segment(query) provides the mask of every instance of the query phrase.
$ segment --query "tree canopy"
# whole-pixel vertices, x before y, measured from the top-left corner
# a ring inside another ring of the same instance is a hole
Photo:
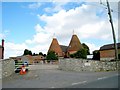
[[[33,53],[32,56],[38,56],[40,54]]]
[[[51,52],[48,52],[46,59],[49,60],[58,60],[58,58],[54,51],[49,51]]]
[[[86,48],[87,54],[88,55],[90,55],[90,50],[88,46],[84,43],[82,43],[82,45],[84,48],[85,50]]]
[[[23,56],[24,55],[32,55],[32,51],[31,51],[27,49],[25,49],[24,52]]]
[[[46,55],[47,54],[43,54],[42,52],[39,52],[39,54],[33,53],[32,55],[32,51],[27,49],[25,49],[24,52],[23,56],[24,55],[30,55],[34,56],[41,55],[45,57]]]
[[[40,53],[38,54],[43,56],[44,54],[42,52],[38,52]]]
[[[87,57],[87,53],[86,49],[82,48],[84,49],[81,49],[74,54],[71,54],[70,57],[73,58],[79,58],[86,59]]]

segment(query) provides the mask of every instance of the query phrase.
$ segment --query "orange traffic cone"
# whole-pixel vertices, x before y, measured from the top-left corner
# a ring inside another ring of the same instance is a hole
[[[26,71],[25,66],[22,66],[20,73],[20,75],[26,74]]]

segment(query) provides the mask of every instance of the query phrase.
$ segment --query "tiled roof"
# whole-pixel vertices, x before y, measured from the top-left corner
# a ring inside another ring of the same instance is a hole
[[[49,48],[48,52],[51,51],[55,51],[55,53],[62,53],[62,50],[56,38],[53,38],[52,42]]]
[[[105,45],[101,47],[100,48],[101,52],[103,50],[107,50],[114,49],[114,44],[108,44],[106,45]],[[117,43],[117,47],[120,48],[120,43]]]
[[[69,44],[67,51],[77,51],[81,49],[82,48],[83,48],[81,43],[78,37],[76,36],[78,35],[73,35]]]
[[[63,52],[67,52],[67,50],[68,46],[62,45],[60,45],[61,48]]]

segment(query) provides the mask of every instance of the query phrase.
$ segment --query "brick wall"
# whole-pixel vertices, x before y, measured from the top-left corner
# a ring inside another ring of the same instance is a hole
[[[100,51],[100,60],[110,60],[115,58],[115,50],[113,49],[111,50],[106,50]],[[118,53],[120,53],[120,49],[118,49]]]
[[[103,50],[105,51],[100,51],[100,57],[102,58],[111,57],[115,57],[115,50]]]

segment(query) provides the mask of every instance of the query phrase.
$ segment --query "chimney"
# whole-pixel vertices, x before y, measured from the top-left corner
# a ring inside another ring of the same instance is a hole
[[[2,47],[4,47],[4,39],[2,39]]]
[[[2,59],[4,59],[4,39],[2,39]]]

